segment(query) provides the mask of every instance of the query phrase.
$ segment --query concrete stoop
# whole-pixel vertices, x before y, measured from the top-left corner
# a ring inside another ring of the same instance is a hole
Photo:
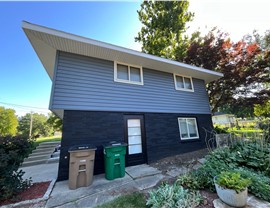
[[[34,150],[32,152],[29,156],[29,157],[24,159],[24,161],[21,167],[27,167],[35,165],[50,163],[59,162],[59,152],[57,152],[57,154],[54,153],[55,149],[59,144],[60,146],[60,142],[46,142],[39,144],[39,146]],[[52,157],[53,154],[53,159]]]

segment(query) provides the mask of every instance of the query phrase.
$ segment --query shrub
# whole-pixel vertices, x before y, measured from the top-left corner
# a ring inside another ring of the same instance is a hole
[[[33,146],[33,142],[29,141],[26,137],[0,137],[0,201],[8,198],[23,190],[31,185],[31,180],[23,180],[22,176],[23,176],[24,172],[22,170],[18,171],[18,169],[24,158],[28,155],[31,150]]]
[[[238,172],[220,172],[222,173],[218,175],[215,182],[219,185],[225,188],[234,190],[238,193],[244,190],[250,185],[251,181],[250,179],[246,178],[242,178],[240,173]]]
[[[218,175],[224,171],[235,171],[240,173],[243,178],[248,178],[252,181],[249,187],[249,192],[260,198],[265,200],[270,201],[270,178],[265,175],[265,171],[261,173],[249,168],[242,165],[244,164],[248,164],[248,159],[249,161],[252,156],[256,157],[255,153],[249,157],[239,157],[242,153],[241,151],[237,151],[238,149],[223,148],[221,149],[217,149],[206,156],[206,160],[204,164],[197,170],[191,173],[191,177],[198,182],[199,186],[202,190],[204,188],[208,188],[212,191],[215,191],[214,183],[213,178]],[[258,149],[256,150],[260,152],[261,147],[255,145],[251,145],[247,147]]]
[[[192,176],[192,174],[188,173],[189,174],[180,175],[177,180],[176,182],[177,184],[189,189],[194,190],[196,190],[200,188],[200,184],[197,180],[197,178]]]
[[[262,174],[258,173],[256,173],[245,168],[240,168],[236,171],[239,171],[243,177],[250,178],[251,182],[251,184],[249,187],[249,192],[250,192],[256,196],[269,202],[270,202],[270,178],[267,177]]]
[[[199,192],[191,191],[180,186],[175,183],[173,185],[165,184],[162,185],[156,190],[149,192],[149,197],[147,201],[146,205],[149,205],[154,208],[161,208],[159,207],[170,208],[178,207],[185,208],[193,208],[197,206],[202,202],[202,198]]]

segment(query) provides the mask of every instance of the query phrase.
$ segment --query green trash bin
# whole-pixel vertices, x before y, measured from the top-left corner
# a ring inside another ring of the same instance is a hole
[[[127,144],[125,143],[117,143],[113,142],[105,145],[103,145],[104,149],[105,171],[105,178],[108,180],[112,180],[118,178],[124,177],[125,175],[125,157]]]

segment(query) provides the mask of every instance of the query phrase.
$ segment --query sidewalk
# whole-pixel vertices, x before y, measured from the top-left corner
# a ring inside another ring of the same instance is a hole
[[[141,191],[155,186],[158,182],[164,178],[160,171],[155,168],[151,167],[147,165],[138,165],[140,166],[127,167],[125,177],[116,179],[111,181],[105,179],[104,173],[93,177],[93,184],[88,187],[82,187],[75,190],[69,190],[68,185],[68,181],[62,181],[56,183],[51,195],[46,204],[47,208],[56,207],[62,208],[71,207],[94,207],[98,205],[111,200],[115,198],[124,194]]]
[[[68,180],[64,181],[56,182],[49,198],[45,201],[29,206],[33,208],[42,207],[52,208],[54,207],[65,208],[88,207],[90,208],[105,203],[125,194],[136,192],[146,191],[154,187],[161,181],[168,181],[188,171],[185,167],[173,167],[163,173],[158,169],[145,164],[136,166],[126,167],[125,177],[112,180],[106,180],[104,174],[94,176],[93,180],[93,184],[87,187],[82,187],[75,190],[70,190],[68,186]],[[50,181],[57,179],[58,163],[46,164],[23,168],[25,172],[24,178],[32,177],[33,182]],[[249,195],[247,208],[270,208],[270,203],[261,200],[251,195]],[[215,208],[230,208],[217,199],[213,202]]]

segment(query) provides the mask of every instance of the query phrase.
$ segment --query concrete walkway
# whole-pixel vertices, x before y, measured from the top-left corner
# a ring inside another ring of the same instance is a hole
[[[56,180],[57,179],[58,169],[59,163],[52,163],[48,164],[43,164],[32,166],[19,168],[25,172],[25,173],[23,176],[24,179],[28,179],[31,177],[33,182],[40,182]]]
[[[141,166],[127,167],[125,177],[116,179],[110,181],[105,179],[105,175],[101,174],[94,177],[92,186],[86,187],[82,187],[75,190],[69,190],[68,185],[68,181],[57,182],[46,204],[47,208],[56,207],[62,208],[71,207],[94,207],[98,205],[111,200],[115,198],[124,194],[141,191],[152,187],[156,185],[160,180],[164,178],[160,171],[155,168],[151,167],[147,165],[139,165]]]
[[[162,174],[160,170],[145,164],[142,165],[127,167],[125,177],[109,181],[105,179],[105,174],[95,175],[93,179],[93,184],[87,187],[82,187],[75,190],[70,190],[68,186],[68,180],[59,182],[56,183],[48,199],[37,204],[31,204],[27,207],[35,208],[40,207],[45,207],[49,208],[56,207],[62,208],[91,207],[96,207],[96,206],[112,200],[122,195],[132,193],[134,192],[147,191],[157,185],[161,181],[167,181],[189,171],[184,167],[175,167]],[[53,164],[45,164],[22,168],[25,172],[24,178],[32,177],[33,182],[51,181],[57,178],[58,162]],[[270,203],[260,200],[250,194],[247,208],[259,207],[263,208],[270,207]],[[230,208],[217,199],[214,202],[214,208]]]

